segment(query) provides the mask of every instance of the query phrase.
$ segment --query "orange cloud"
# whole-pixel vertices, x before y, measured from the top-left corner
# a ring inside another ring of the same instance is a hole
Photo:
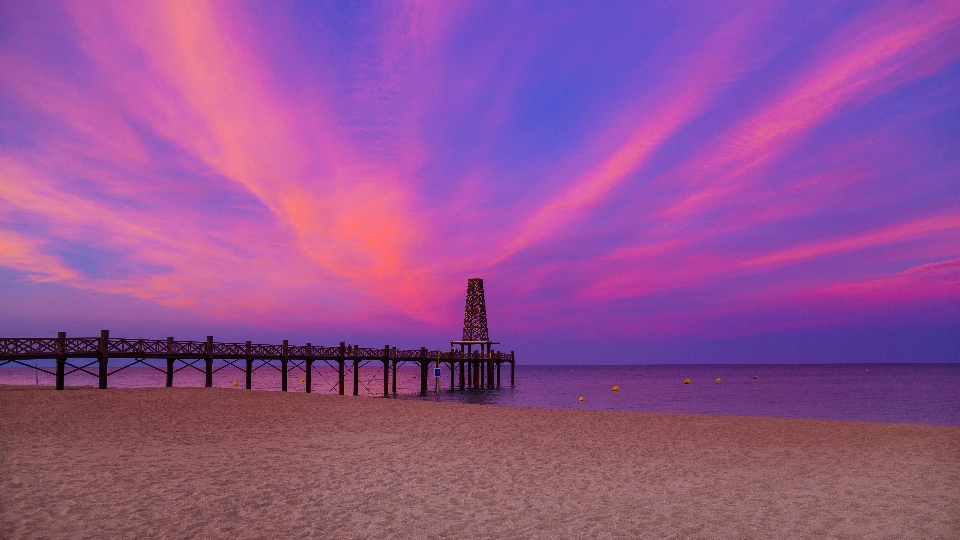
[[[781,251],[744,261],[741,266],[745,267],[781,264],[832,254],[865,249],[876,246],[919,239],[941,233],[952,233],[952,237],[960,232],[960,212],[947,215],[934,217],[888,227],[870,233],[832,240],[822,241]]]

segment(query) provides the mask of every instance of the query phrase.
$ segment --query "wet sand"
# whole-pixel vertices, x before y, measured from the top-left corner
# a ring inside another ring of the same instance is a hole
[[[177,388],[98,390],[0,386],[0,538],[697,538],[960,538],[960,428],[918,425],[516,408],[223,389]]]

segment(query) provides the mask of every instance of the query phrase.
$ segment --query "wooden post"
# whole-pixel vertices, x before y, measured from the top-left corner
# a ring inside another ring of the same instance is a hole
[[[496,364],[496,387],[499,388],[501,387],[501,379],[502,361],[498,361]]]
[[[473,373],[474,377],[473,386],[475,388],[481,388],[482,386],[480,378],[481,376],[480,363],[475,354],[472,354],[473,360],[472,359],[473,369]]]
[[[515,360],[514,351],[511,351],[510,357],[511,373],[511,387],[515,387],[515,380],[514,376]]]
[[[395,357],[392,363],[392,392],[395,396],[397,392],[397,373],[398,361],[396,358],[396,349],[394,346],[394,355]]]
[[[421,372],[420,376],[421,382],[420,396],[425,396],[427,393],[427,381],[428,365],[429,361],[427,357],[427,352],[425,347],[421,347],[420,364]]]
[[[166,359],[166,387],[173,387],[174,369],[175,357],[169,355]],[[167,353],[172,355],[174,352],[174,339],[172,336],[168,336],[167,341]]]
[[[345,342],[340,342],[338,357],[339,385],[339,395],[344,395],[345,363]]]
[[[205,387],[212,387],[213,377],[213,336],[207,336],[205,348]]]
[[[358,346],[354,345],[353,350],[353,357],[352,361],[353,369],[353,394],[351,395],[358,396],[359,394],[359,359],[357,356],[357,347]]]
[[[455,365],[453,352],[451,349],[451,353],[449,357],[450,377],[450,387],[451,393],[455,388]]]
[[[67,358],[66,343],[66,332],[58,332],[57,345],[56,372],[56,390],[63,390],[65,385],[65,367]]]
[[[305,360],[305,393],[311,393],[312,389],[312,365],[313,361],[312,354],[312,344],[308,342],[306,345],[307,357]]]
[[[383,393],[384,397],[389,396],[389,357],[390,349],[389,345],[385,345],[384,351],[383,366],[384,379],[383,382]]]
[[[287,392],[288,380],[288,340],[283,340],[282,344],[281,359],[281,392]]]
[[[459,388],[464,390],[465,386],[464,361],[460,359],[459,364]]]
[[[489,384],[489,388],[496,388],[495,379],[495,363],[491,355],[488,360]]]
[[[252,355],[252,345],[251,341],[246,341],[245,346],[245,352],[248,356],[245,360],[245,389],[250,390],[252,386],[252,372],[253,358],[248,355]]]
[[[108,386],[107,380],[108,374],[108,356],[109,334],[109,330],[102,330],[99,345],[98,359],[99,363],[99,370],[98,374],[99,388],[105,390]]]

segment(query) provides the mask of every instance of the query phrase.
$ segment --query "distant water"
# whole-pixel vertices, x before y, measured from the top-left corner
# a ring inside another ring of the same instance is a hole
[[[492,390],[449,391],[449,373],[443,369],[441,394],[420,398],[417,367],[401,366],[397,379],[400,398],[529,407],[733,415],[889,422],[960,426],[960,364],[842,364],[838,365],[655,365],[629,366],[517,366],[517,388],[509,388],[509,366],[505,366],[502,377],[503,388]],[[163,387],[164,373],[138,365],[110,375],[110,387]],[[42,373],[37,378],[33,369],[0,367],[0,383],[54,385],[53,376]],[[375,364],[361,368],[360,395],[377,396],[383,392],[382,369]],[[260,390],[280,390],[280,372],[268,366],[254,372],[252,388]],[[214,375],[214,386],[243,389],[245,374],[229,365]],[[314,376],[314,393],[336,393],[337,372],[324,366]],[[203,386],[203,373],[189,368],[175,374],[175,386]],[[96,378],[79,371],[67,376],[67,386],[96,386]],[[290,391],[304,391],[303,370],[292,370],[288,379]],[[347,394],[352,393],[352,374],[347,374]],[[50,362],[40,362],[40,367],[53,368]],[[620,386],[617,393],[610,389],[615,385]],[[436,382],[430,377],[430,390]]]

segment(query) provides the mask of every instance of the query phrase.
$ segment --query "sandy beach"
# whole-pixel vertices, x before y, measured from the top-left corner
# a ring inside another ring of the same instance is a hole
[[[516,408],[205,388],[95,390],[0,386],[0,535],[4,538],[924,538],[960,538],[960,428],[894,424]]]

